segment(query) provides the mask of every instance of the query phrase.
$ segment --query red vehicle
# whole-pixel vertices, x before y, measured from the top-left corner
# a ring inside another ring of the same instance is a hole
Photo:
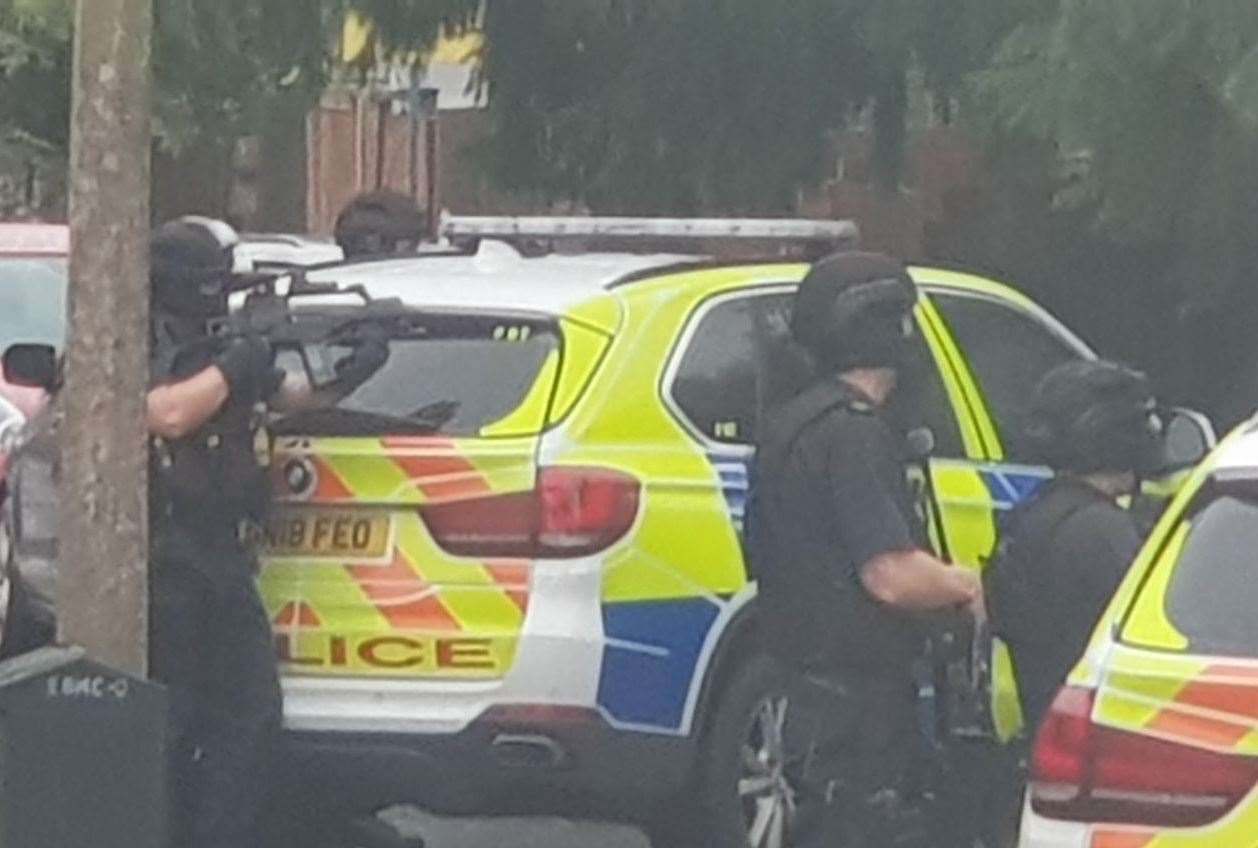
[[[0,223],[0,349],[19,342],[51,344],[60,351],[64,343],[67,319],[69,228],[60,224]],[[0,443],[7,430],[20,427],[37,413],[48,400],[44,390],[9,384],[0,374]],[[7,473],[8,456],[0,451],[0,493]]]
[[[0,350],[21,342],[50,344],[60,352],[66,337],[69,231],[65,225],[0,223]],[[0,372],[0,655],[6,658],[45,643],[52,637],[54,626],[51,603],[53,568],[35,556],[28,557],[30,565],[18,572],[14,555],[12,501],[9,497],[9,449],[19,431],[48,403],[45,390],[9,384]],[[29,480],[32,506],[40,506],[56,497],[51,485],[54,453],[30,449],[36,479]],[[37,523],[27,533],[42,540],[50,531]]]
[[[19,342],[50,344],[60,350],[64,343],[67,319],[67,267],[69,248],[69,228],[58,224],[0,223],[0,349]],[[43,391],[8,384],[0,376],[0,396],[29,419],[46,401]],[[9,415],[4,405],[0,405],[0,429]]]

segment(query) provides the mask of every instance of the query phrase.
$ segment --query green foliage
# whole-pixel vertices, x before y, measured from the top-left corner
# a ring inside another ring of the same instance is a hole
[[[68,139],[69,99],[69,57],[67,48],[70,24],[69,8],[63,0],[0,0],[0,137],[35,148],[65,149]]]
[[[273,3],[260,0],[158,0],[156,7],[155,73],[159,88],[160,134],[165,142],[177,148],[194,139],[201,142],[206,136],[228,142],[256,128],[278,109],[304,111],[315,102],[327,83],[331,47],[338,35],[345,13],[353,9],[365,12],[396,47],[423,47],[434,42],[444,23],[465,24],[477,5],[469,0],[287,0]]]
[[[18,210],[28,214],[45,206],[55,207],[59,175],[63,172],[68,141],[70,74],[68,45],[71,6],[59,0],[0,0],[0,215]]]
[[[1158,365],[1164,382],[1178,394],[1232,418],[1258,398],[1245,389],[1255,372],[1251,327],[1258,316],[1258,290],[1251,282],[1258,251],[1251,232],[1258,213],[1258,5],[1249,0],[1056,0],[1047,14],[1026,21],[1004,43],[989,67],[975,76],[977,97],[995,119],[990,138],[1021,138],[1023,146],[1042,141],[1056,150],[1057,173],[1046,194],[1056,200],[1043,228],[1058,230],[1041,255],[1061,271],[1072,254],[1074,266],[1044,280],[1049,301],[1073,290],[1074,300],[1101,317],[1105,342],[1122,341],[1139,361]],[[1237,376],[1248,360],[1250,377]],[[1073,301],[1064,299],[1061,307],[1068,315]]]
[[[443,23],[467,24],[479,4],[468,0],[155,0],[154,69],[158,92],[156,108],[158,138],[175,151],[191,144],[225,144],[255,127],[278,108],[302,110],[313,103],[325,86],[332,47],[346,10],[361,9],[381,23],[381,29],[396,46],[422,47],[434,41]],[[0,0],[0,127],[19,127],[33,138],[62,149],[67,145],[69,104],[68,76],[73,0]]]
[[[492,81],[494,133],[485,161],[502,187],[609,208],[643,211],[789,211],[801,188],[814,185],[826,174],[830,135],[871,104],[880,179],[890,188],[897,187],[905,138],[907,70],[920,65],[928,85],[949,99],[966,73],[980,65],[1028,0],[795,0],[787,5],[750,0],[488,0],[486,78]],[[300,113],[316,99],[328,80],[328,51],[344,13],[353,8],[370,16],[391,48],[423,48],[444,25],[457,29],[478,22],[480,0],[155,0],[156,132],[165,149],[227,144],[279,111]],[[12,39],[17,20],[41,33],[24,53],[43,76],[19,82],[41,96],[0,100],[58,104],[41,115],[21,116],[32,135],[64,148],[70,0],[0,0],[0,39]],[[0,57],[0,85],[14,82],[14,74]],[[15,120],[4,104],[0,121]]]
[[[1056,142],[1065,153],[1086,156],[1087,196],[1096,200],[1099,223],[1129,238],[1170,238],[1174,228],[1190,225],[1229,204],[1243,202],[1235,189],[1252,175],[1252,120],[1258,113],[1258,3],[1228,0],[1206,4],[1185,0],[1114,0],[1104,3],[1062,0],[1057,16],[1021,26],[1005,43],[990,68],[979,75],[978,86],[1007,125]]]
[[[790,207],[796,188],[810,181],[822,165],[827,131],[841,122],[854,98],[845,64],[839,6],[822,0],[797,0],[787,12],[758,0],[681,1],[675,0],[519,0],[489,5],[487,73],[493,87],[491,105],[495,126],[489,163],[503,186],[625,211],[778,210]]]
[[[285,97],[311,102],[322,88],[327,54],[329,12],[319,0],[288,0],[282,3],[261,3],[254,0],[160,0],[155,9],[154,71],[158,86],[157,112],[159,133],[164,143],[176,149],[207,140],[228,144],[254,126]]]
[[[948,104],[968,73],[982,66],[1000,40],[1038,4],[1033,0],[803,0],[774,4],[757,0],[490,0],[488,65],[495,132],[486,162],[503,186],[556,199],[577,200],[596,208],[648,212],[783,212],[793,209],[798,190],[816,185],[826,175],[829,138],[870,105],[877,140],[877,174],[888,189],[898,188],[906,133],[908,72],[920,68],[928,87]]]

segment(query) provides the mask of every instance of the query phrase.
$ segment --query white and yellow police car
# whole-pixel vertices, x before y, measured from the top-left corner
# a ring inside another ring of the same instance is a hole
[[[286,720],[303,774],[367,806],[409,800],[452,811],[560,808],[588,804],[643,821],[661,846],[680,838],[669,824],[683,819],[712,845],[783,845],[795,799],[783,774],[781,678],[757,642],[756,585],[740,546],[760,413],[789,393],[794,354],[787,338],[793,294],[808,265],[793,261],[724,262],[690,256],[517,250],[507,242],[639,235],[843,241],[854,230],[836,222],[661,222],[451,219],[445,235],[478,244],[466,251],[343,265],[309,275],[402,300],[408,318],[393,325],[389,364],[336,407],[277,420],[272,464],[277,501],[261,580],[285,677]],[[1003,284],[959,271],[914,267],[918,287],[916,371],[899,403],[935,432],[932,474],[948,548],[961,566],[979,568],[993,550],[999,517],[1047,479],[1021,436],[1024,411],[1038,378],[1064,361],[1093,356],[1086,346],[1043,309]],[[996,712],[1007,734],[1016,727],[1016,695],[999,686]]]

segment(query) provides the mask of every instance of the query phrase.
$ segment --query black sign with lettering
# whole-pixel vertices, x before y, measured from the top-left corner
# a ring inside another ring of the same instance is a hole
[[[0,664],[0,845],[69,848],[165,848],[166,778],[166,695],[163,688],[85,659],[81,650],[50,647]]]

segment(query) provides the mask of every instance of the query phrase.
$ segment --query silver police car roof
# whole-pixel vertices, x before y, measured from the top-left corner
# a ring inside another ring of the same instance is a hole
[[[676,254],[647,255],[611,253],[551,254],[535,258],[525,257],[507,243],[485,238],[474,255],[436,254],[338,265],[313,271],[308,278],[311,282],[335,282],[343,286],[360,284],[375,298],[397,298],[410,305],[455,308],[492,308],[560,314],[599,294],[621,279],[641,272],[704,259],[699,256]]]

